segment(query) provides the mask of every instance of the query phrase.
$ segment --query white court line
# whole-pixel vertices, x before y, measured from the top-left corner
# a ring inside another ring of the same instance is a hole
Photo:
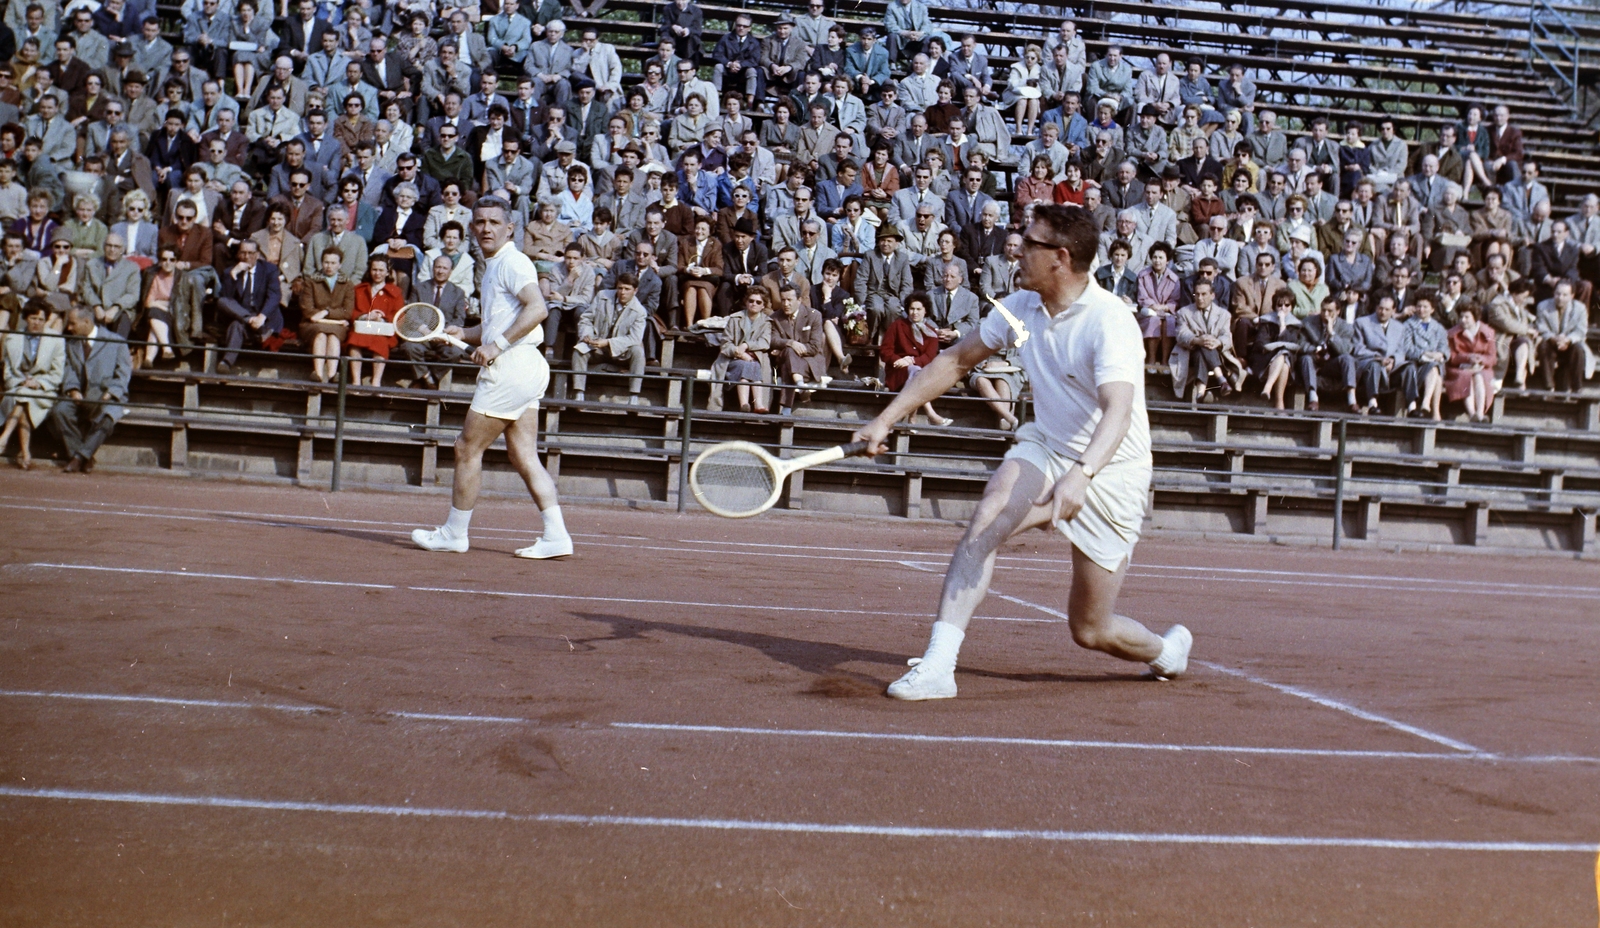
[[[1482,750],[1464,742],[1411,725],[1296,687],[1267,680],[1244,671],[1205,661],[1194,662],[1210,669],[1310,701],[1316,704],[1396,729],[1461,752],[1484,753]]]
[[[515,813],[510,811],[262,799],[0,786],[0,797],[283,812],[302,812],[406,818],[437,818],[565,825],[687,829],[730,832],[753,832],[905,838],[1171,845],[1191,845],[1522,853],[1596,853],[1600,846],[1590,843],[1495,841],[1461,841],[1344,837],[1158,833],[994,828],[964,828],[728,819],[546,813]]]
[[[40,691],[0,690],[0,697],[28,698],[127,703],[142,703],[200,708],[258,709],[283,712],[312,713],[332,711],[322,707],[313,706],[253,703],[249,702],[175,698],[153,696]]]
[[[1460,751],[1475,754],[1486,754],[1490,753],[1461,741],[1326,697],[1301,688],[1273,682],[1246,672],[1206,661],[1192,660],[1192,663],[1300,698],[1310,701],[1317,705],[1385,726]],[[1021,598],[999,593],[991,588],[990,593],[1015,604],[1033,608],[1045,614],[1066,620],[1066,613]],[[915,569],[926,569],[910,564],[906,564]]]
[[[1600,600],[1600,588],[1478,580],[1312,572],[1142,563],[1130,569],[1129,576],[1154,579],[1171,579],[1162,573],[1203,574],[1208,581],[1344,589],[1359,581],[1363,588],[1397,592],[1422,592],[1436,589],[1490,595],[1516,596],[1522,598]],[[942,567],[949,553],[838,546],[817,546],[808,551],[793,551],[794,545],[706,539],[684,539],[672,546],[645,544],[629,545],[590,540],[586,545],[676,554],[714,554],[722,557],[745,555],[774,558],[899,564],[904,557],[928,558]],[[309,527],[290,520],[265,521],[263,514],[178,507],[133,506],[128,508],[161,510],[153,512],[127,512],[107,508],[87,509],[69,508],[74,505],[94,505],[86,500],[45,501],[66,504],[58,506],[0,504],[0,509],[10,508],[36,511],[247,524],[252,526]],[[997,558],[997,569],[1062,574],[1067,565],[1048,559],[1002,555]],[[304,515],[295,515],[287,519],[339,525],[384,527],[394,530],[398,538],[415,526],[411,523]],[[523,537],[529,534],[528,530],[479,527],[478,533]],[[616,538],[649,541],[642,536],[574,533],[574,537],[589,539]],[[201,515],[177,516],[176,512],[205,513]],[[702,545],[706,548],[688,548],[684,545]]]
[[[533,720],[523,718],[426,713],[402,711],[386,711],[385,715],[414,720],[506,724],[530,724]]]
[[[1449,761],[1474,760],[1517,763],[1553,764],[1558,763],[1600,764],[1600,758],[1574,755],[1504,755],[1485,752],[1453,753],[1180,744],[986,736],[945,735],[805,729],[776,729],[747,727],[631,722],[611,722],[610,729],[700,733],[768,735],[772,736],[901,741],[917,743],[983,744],[1067,748],[1099,748],[1162,752],[1235,753],[1262,755]],[[0,690],[0,697],[162,705],[195,708],[259,710],[312,714],[344,714],[346,710],[330,707],[164,697],[157,696],[45,691]],[[539,724],[536,718],[378,710],[381,715],[411,720],[504,725]]]
[[[929,614],[734,602],[687,601],[661,599],[599,596],[588,594],[563,594],[447,587],[403,586],[306,579],[302,578],[211,573],[181,570],[121,567],[47,562],[0,565],[0,570],[72,570],[126,574],[289,584],[358,587],[431,593],[618,604],[682,606],[700,608],[720,608],[767,612],[832,614],[837,615],[927,619]],[[977,616],[980,620],[1025,623],[1053,624],[1058,620],[1021,617],[1001,617]]]

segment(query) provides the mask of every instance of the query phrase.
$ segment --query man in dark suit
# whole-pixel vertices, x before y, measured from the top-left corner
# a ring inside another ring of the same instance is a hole
[[[1102,186],[1104,202],[1117,210],[1132,208],[1144,203],[1144,184],[1136,179],[1137,167],[1130,161],[1124,161],[1116,167],[1115,176]]]
[[[1309,410],[1319,411],[1319,377],[1328,379],[1336,386],[1341,386],[1346,390],[1347,410],[1352,413],[1359,412],[1356,392],[1358,368],[1354,355],[1355,335],[1352,325],[1342,318],[1338,299],[1332,296],[1323,300],[1318,314],[1309,316],[1303,321],[1299,338],[1301,350],[1295,362],[1299,380],[1306,390]]]
[[[312,193],[329,202],[336,197],[336,185],[343,166],[344,145],[333,135],[324,111],[312,110],[307,116],[308,129],[294,140],[302,143],[304,163],[320,176],[314,177],[315,182]]]
[[[732,241],[723,246],[723,266],[724,278],[718,303],[721,314],[727,314],[743,304],[745,295],[751,288],[760,287],[769,257],[767,250],[756,238],[756,228],[752,216],[746,215],[736,222],[732,231]]]
[[[197,160],[197,152],[193,140],[183,131],[184,119],[177,111],[168,112],[163,123],[163,129],[151,137],[145,152],[158,187],[169,190],[181,188],[183,175],[187,168]]]
[[[1573,281],[1576,295],[1580,302],[1587,304],[1590,295],[1588,282],[1580,280],[1578,265],[1581,249],[1570,240],[1570,228],[1564,220],[1557,220],[1552,224],[1550,238],[1533,249],[1531,275],[1538,287],[1538,300],[1550,299],[1554,294],[1555,285],[1562,280]]]
[[[215,266],[219,273],[236,260],[234,249],[241,243],[266,226],[267,204],[254,196],[248,182],[242,179],[237,181],[230,187],[228,195],[219,205],[213,217],[212,228],[214,235],[213,253]]]
[[[449,280],[455,266],[449,255],[441,254],[432,261],[431,277],[424,280],[420,274],[413,276],[409,301],[429,303],[436,306],[442,311],[446,326],[465,327],[467,298],[464,292]],[[414,379],[411,385],[419,388],[437,389],[438,379],[429,364],[464,363],[467,359],[467,352],[444,341],[437,341],[425,343],[401,341],[397,350],[400,359],[413,365]],[[440,372],[439,377],[443,376],[446,369]]]
[[[409,114],[414,98],[412,93],[404,88],[403,62],[399,57],[391,58],[387,57],[387,40],[382,36],[375,36],[370,40],[368,54],[361,64],[363,79],[378,89],[380,111],[387,108],[388,102],[399,101],[403,114]]]
[[[945,223],[959,236],[968,225],[976,225],[979,221],[983,209],[987,204],[995,202],[992,197],[980,191],[985,172],[981,170],[969,168],[962,174],[962,186],[960,190],[952,190],[945,204]]]
[[[988,257],[1004,254],[1006,230],[999,225],[999,204],[992,200],[982,207],[976,221],[970,222],[962,229],[959,240],[974,281]]]
[[[239,351],[247,342],[258,347],[264,337],[279,332],[283,327],[278,267],[259,260],[259,250],[255,241],[248,239],[237,245],[238,263],[220,276],[220,292],[217,303],[219,311],[228,322],[226,337],[227,352],[216,368],[217,374],[228,375],[237,362]]]
[[[287,19],[288,37],[287,52],[294,64],[294,71],[297,75],[302,71],[310,56],[321,48],[321,38],[324,33],[332,31],[333,27],[328,21],[315,16],[315,0],[299,0],[297,7],[297,15]]]
[[[438,180],[420,172],[419,167],[419,160],[413,153],[407,152],[399,156],[396,163],[396,173],[385,181],[380,201],[381,207],[392,208],[396,206],[394,191],[400,183],[410,183],[416,186],[419,195],[418,206],[425,212],[441,202],[441,188]]]
[[[392,269],[408,275],[412,274],[415,259],[422,257],[427,211],[418,205],[417,186],[413,183],[401,182],[392,189],[395,205],[384,208],[377,221],[371,241],[376,245],[387,245]]]
[[[132,365],[127,342],[113,332],[97,326],[92,309],[76,305],[68,311],[66,323],[67,334],[78,337],[68,344],[64,377],[61,384],[61,397],[53,407],[50,415],[70,456],[63,470],[68,473],[87,473],[93,468],[94,455],[126,412],[120,404],[127,401]]]

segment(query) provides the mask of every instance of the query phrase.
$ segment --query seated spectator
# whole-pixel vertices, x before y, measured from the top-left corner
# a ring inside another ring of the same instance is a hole
[[[1354,330],[1354,352],[1358,365],[1358,395],[1365,404],[1361,409],[1362,415],[1377,411],[1379,396],[1405,387],[1415,376],[1415,369],[1406,358],[1407,336],[1406,323],[1396,319],[1396,310],[1393,300],[1386,296],[1377,297],[1375,313],[1357,318]]]
[[[1552,296],[1537,305],[1538,352],[1546,390],[1576,392],[1582,389],[1583,381],[1594,374],[1596,363],[1595,356],[1587,345],[1589,314],[1586,305],[1574,297],[1575,285],[1570,279],[1561,278],[1554,283]]]
[[[1096,282],[1103,289],[1118,297],[1132,308],[1137,306],[1138,290],[1138,273],[1128,265],[1133,248],[1125,239],[1115,239],[1108,247],[1109,260],[1099,266],[1096,272]]]
[[[126,339],[131,332],[140,294],[140,268],[124,256],[124,244],[120,236],[107,235],[101,253],[84,260],[77,297],[79,303],[90,308],[98,325]]]
[[[327,383],[337,378],[342,341],[348,338],[354,313],[354,283],[341,272],[343,256],[337,246],[330,246],[322,252],[316,273],[306,274],[301,292],[301,314],[303,319],[298,330],[300,342],[311,350],[313,365],[313,379],[321,383]]]
[[[768,302],[775,306],[781,305],[781,289],[785,283],[794,288],[801,306],[812,306],[811,294],[812,285],[798,267],[798,251],[790,245],[780,249],[773,261],[773,269],[760,279],[760,285],[768,291]]]
[[[1146,348],[1146,363],[1150,365],[1166,365],[1178,331],[1176,316],[1181,285],[1177,275],[1170,266],[1173,256],[1173,248],[1164,242],[1155,242],[1149,246],[1148,256],[1149,264],[1137,277],[1137,310]]]
[[[1232,395],[1236,387],[1243,383],[1244,367],[1235,354],[1229,313],[1215,303],[1213,287],[1209,281],[1196,281],[1194,289],[1195,302],[1176,312],[1176,344],[1171,350],[1170,361],[1174,393],[1181,399],[1193,381],[1193,402],[1203,402],[1209,391],[1224,399]]]
[[[541,274],[540,284],[548,312],[543,328],[545,339],[544,346],[547,356],[555,354],[559,335],[567,318],[578,318],[594,302],[596,279],[595,268],[585,260],[581,246],[570,241],[563,249],[562,260],[556,263],[548,275]]]
[[[1443,371],[1451,353],[1446,329],[1434,316],[1435,308],[1432,300],[1425,297],[1416,300],[1414,314],[1406,323],[1406,356],[1408,363],[1402,382],[1407,414],[1416,418],[1431,418],[1435,421],[1440,421],[1443,390]]]
[[[825,337],[830,356],[839,366],[841,372],[848,373],[851,362],[851,355],[843,351],[841,332],[845,311],[845,301],[851,296],[841,283],[845,266],[836,258],[830,257],[821,262],[819,279],[813,292],[813,306],[822,314]]]
[[[1480,320],[1476,307],[1466,305],[1458,313],[1459,323],[1449,331],[1449,359],[1444,376],[1444,396],[1451,401],[1464,401],[1470,422],[1488,422],[1495,394],[1494,372],[1498,361],[1496,332]]]
[[[991,256],[985,259],[979,277],[979,290],[985,300],[997,300],[1016,291],[1021,257],[1025,247],[1023,232],[1012,231],[1007,234],[1003,254]]]
[[[587,379],[586,373],[593,362],[607,369],[625,368],[630,376],[628,387],[630,405],[642,405],[641,391],[646,360],[644,342],[647,323],[647,311],[637,298],[638,280],[632,273],[617,274],[612,287],[598,293],[578,317],[578,336],[572,355],[574,400],[584,402]]]
[[[1296,359],[1298,376],[1307,393],[1307,409],[1318,412],[1320,377],[1326,377],[1346,390],[1347,412],[1358,413],[1361,409],[1357,398],[1358,368],[1355,356],[1355,335],[1353,326],[1342,317],[1338,300],[1330,296],[1323,299],[1318,312],[1301,319],[1299,352]]]
[[[764,288],[752,287],[745,293],[741,312],[729,316],[718,355],[711,368],[712,383],[708,406],[710,411],[721,411],[724,404],[724,386],[728,383],[734,384],[740,411],[766,414],[769,410],[766,390],[762,385],[772,383],[770,352],[772,332],[770,317],[766,310]]]
[[[82,263],[74,259],[71,242],[63,231],[58,230],[49,254],[38,262],[36,275],[28,292],[29,297],[42,298],[50,304],[57,315],[63,314],[72,306],[80,285]]]
[[[97,326],[89,308],[74,306],[66,312],[66,333],[76,338],[67,343],[59,397],[49,413],[70,458],[62,470],[66,473],[89,473],[92,469],[97,451],[110,436],[125,412],[132,367],[127,341]]]
[[[934,329],[941,346],[951,345],[972,331],[979,323],[982,313],[977,295],[967,288],[967,278],[961,274],[958,266],[953,264],[945,267],[937,289],[929,295],[927,319]]]
[[[405,301],[399,289],[390,278],[390,262],[386,256],[374,256],[369,262],[366,278],[355,288],[353,330],[359,321],[392,322]],[[395,336],[371,335],[352,330],[346,341],[347,352],[350,359],[350,383],[381,387],[385,366],[391,351],[398,340]],[[373,365],[371,379],[362,379],[362,358],[372,357]]]
[[[1297,278],[1288,284],[1289,291],[1295,298],[1295,314],[1303,320],[1314,314],[1331,293],[1322,278],[1321,267],[1318,261],[1310,257],[1304,257],[1297,265]]]
[[[48,333],[46,328],[50,313],[46,305],[37,301],[31,301],[22,311],[22,330],[6,333],[0,340],[0,360],[3,364],[3,393],[0,397],[0,455],[15,431],[19,438],[19,451],[14,463],[24,472],[32,467],[31,441],[34,430],[43,425],[55,404],[64,376],[66,344],[60,337]]]
[[[1274,291],[1271,301],[1271,309],[1257,318],[1251,332],[1247,359],[1251,370],[1261,385],[1261,395],[1272,399],[1275,410],[1285,409],[1285,396],[1301,345],[1300,321],[1293,312],[1294,297],[1285,290]]]
[[[1016,398],[1021,395],[1025,384],[1025,375],[1019,364],[1016,348],[1006,348],[978,365],[968,377],[968,386],[983,398],[1000,419],[1000,427],[1007,431],[1014,431],[1020,423],[1016,413]]]
[[[906,299],[904,314],[894,319],[887,327],[878,353],[885,366],[885,388],[891,392],[900,392],[916,374],[933,361],[940,349],[939,333],[929,319],[930,299],[925,293],[910,293]],[[949,425],[951,421],[936,413],[930,401],[921,407],[930,424],[937,426]]]
[[[1578,301],[1586,305],[1590,297],[1592,288],[1590,282],[1580,278],[1578,264],[1581,254],[1580,248],[1571,241],[1568,222],[1556,220],[1550,225],[1550,239],[1539,243],[1532,248],[1531,276],[1536,284],[1540,300],[1548,300],[1552,298],[1559,283],[1564,281],[1570,284]]]
[[[906,298],[911,295],[913,274],[909,258],[900,249],[903,237],[897,228],[886,226],[877,231],[874,250],[866,254],[856,269],[854,281],[854,296],[856,303],[866,311],[870,329],[874,334],[881,333],[891,321],[900,315]]]
[[[793,405],[795,391],[790,386],[812,386],[820,384],[825,378],[827,369],[826,338],[822,317],[819,312],[800,302],[799,291],[791,284],[785,281],[779,288],[780,301],[771,317],[771,348],[775,380],[785,385],[779,396],[779,408],[786,410]],[[801,401],[809,401],[810,390],[801,390]]]
[[[446,326],[464,327],[469,308],[472,304],[470,278],[464,288],[453,279],[460,266],[454,263],[449,253],[432,256],[429,263],[430,275],[427,280],[413,279],[410,299],[438,306],[444,315]],[[400,357],[413,365],[412,385],[433,390],[449,373],[448,368],[436,374],[431,364],[459,364],[469,362],[469,351],[442,341],[423,343],[402,341],[399,347]],[[461,229],[453,226],[445,232],[446,246],[459,242]],[[470,262],[470,256],[463,256],[462,261]]]
[[[723,279],[723,247],[711,234],[712,224],[709,218],[701,217],[694,222],[693,236],[680,241],[677,265],[683,270],[681,295],[685,327],[692,327],[698,319],[711,317],[718,288]]]

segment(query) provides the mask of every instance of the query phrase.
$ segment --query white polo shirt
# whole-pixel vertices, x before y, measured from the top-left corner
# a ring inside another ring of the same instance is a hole
[[[521,312],[522,304],[518,294],[529,285],[537,287],[538,279],[534,262],[516,247],[514,241],[508,241],[487,262],[480,288],[481,335],[480,344],[491,344],[510,329]],[[542,324],[512,344],[543,344]]]
[[[1138,462],[1151,466],[1150,430],[1145,401],[1143,334],[1126,304],[1091,280],[1080,298],[1066,311],[1052,319],[1044,310],[1038,293],[1020,289],[1001,301],[1026,328],[1031,337],[1017,350],[1032,390],[1036,422],[1051,452],[1074,459],[1081,458],[1102,415],[1097,392],[1099,385],[1124,381],[1134,386],[1134,402],[1130,426],[1111,463]],[[985,344],[996,351],[1015,346],[1015,332],[997,310],[985,317],[979,331]]]

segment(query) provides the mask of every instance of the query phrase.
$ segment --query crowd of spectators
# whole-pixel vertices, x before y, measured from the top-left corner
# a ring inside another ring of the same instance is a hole
[[[690,331],[718,350],[712,373],[747,410],[785,408],[840,377],[896,389],[1015,288],[1028,214],[1039,202],[1082,205],[1103,231],[1093,276],[1140,320],[1151,374],[1169,374],[1178,396],[1221,400],[1249,388],[1283,406],[1289,389],[1304,390],[1310,407],[1372,412],[1391,393],[1399,412],[1439,419],[1446,401],[1485,417],[1498,384],[1576,391],[1593,372],[1587,309],[1600,269],[1600,197],[1588,196],[1573,216],[1553,202],[1507,108],[1466,105],[1459,124],[1407,142],[1390,119],[1317,120],[1289,135],[1238,63],[1211,74],[1202,60],[1131,59],[1114,45],[1092,62],[1072,20],[1027,47],[1010,67],[991,66],[980,36],[942,26],[923,0],[891,0],[880,25],[838,24],[813,0],[758,35],[747,12],[712,42],[695,0],[671,0],[657,10],[656,49],[631,76],[593,21],[606,2],[489,0],[184,0],[180,35],[162,25],[151,0],[11,0],[0,28],[0,328],[5,334],[4,436],[29,433],[51,417],[83,465],[115,421],[109,399],[126,398],[128,369],[177,363],[194,344],[215,339],[227,375],[244,349],[306,351],[316,381],[335,379],[344,357],[356,382],[434,388],[465,354],[446,345],[401,344],[382,327],[406,301],[436,303],[453,326],[472,320],[485,259],[470,229],[473,201],[491,193],[514,204],[517,246],[537,262],[548,306],[545,351],[571,364],[577,399],[595,368],[625,373],[633,402],[663,340]],[[966,385],[1011,429],[1025,384],[1011,359],[1002,357]],[[134,351],[46,347],[63,331],[148,344]]]

